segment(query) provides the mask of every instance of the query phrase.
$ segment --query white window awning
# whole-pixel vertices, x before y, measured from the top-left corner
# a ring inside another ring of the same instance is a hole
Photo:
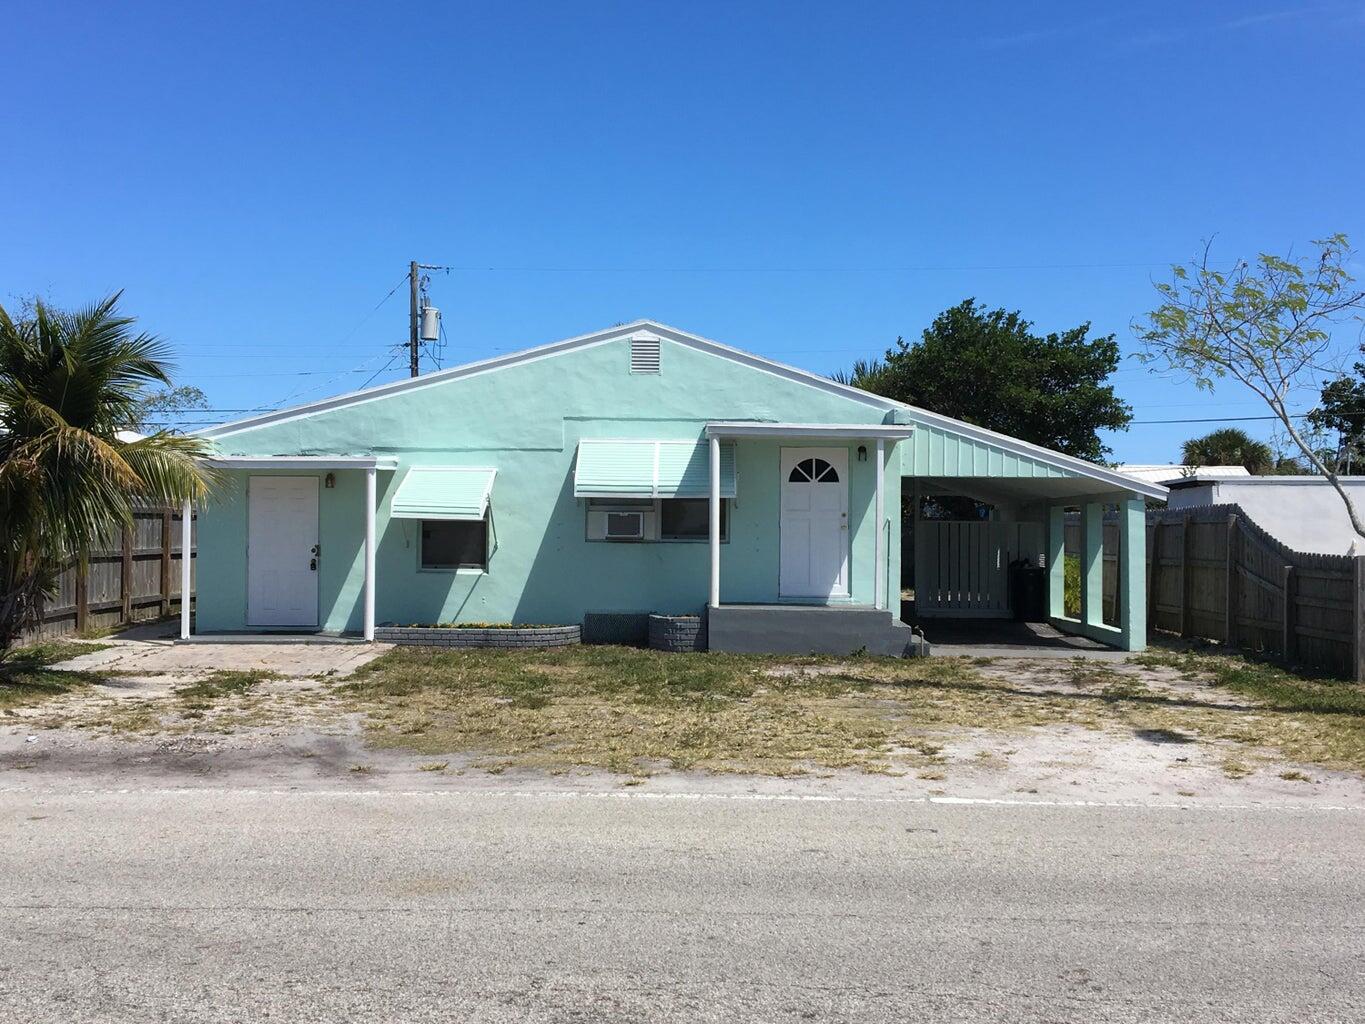
[[[697,441],[616,439],[584,439],[579,442],[574,477],[574,497],[623,498],[708,498],[710,491],[709,449],[706,443]],[[736,495],[735,453],[733,445],[723,444],[720,448],[720,497],[733,499]]]
[[[496,474],[496,469],[440,466],[419,466],[410,469],[399,485],[391,504],[391,515],[396,518],[435,520],[480,520],[486,517]]]

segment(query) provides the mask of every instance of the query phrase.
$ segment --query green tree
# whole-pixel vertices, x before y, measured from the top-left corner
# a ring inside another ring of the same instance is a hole
[[[1117,367],[1120,353],[1113,335],[1091,338],[1089,323],[1058,333],[1038,334],[1019,312],[985,309],[971,298],[941,313],[913,346],[899,338],[882,360],[856,362],[850,371],[834,375],[836,379],[926,410],[950,416],[1081,458],[1100,462],[1109,452],[1098,434],[1103,429],[1124,430],[1131,419],[1131,410],[1105,382]]]
[[[199,439],[158,432],[137,441],[120,441],[118,432],[133,425],[148,386],[170,385],[166,344],[151,335],[132,333],[133,320],[117,313],[118,294],[76,313],[65,313],[34,301],[30,315],[15,320],[0,306],[0,524],[0,658],[10,648],[21,631],[33,622],[41,597],[51,591],[62,567],[113,529],[130,522],[136,500],[171,503],[205,498],[212,480],[197,460],[208,452]]]
[[[192,385],[181,385],[162,389],[151,393],[139,400],[134,419],[133,427],[140,431],[153,432],[159,427],[183,418],[183,413],[208,409],[208,400],[202,390]]]
[[[1365,526],[1332,467],[1299,428],[1288,407],[1293,396],[1307,386],[1332,349],[1332,325],[1365,312],[1365,295],[1345,268],[1354,255],[1344,234],[1314,241],[1315,254],[1307,259],[1260,254],[1254,264],[1241,260],[1227,273],[1210,264],[1210,246],[1188,267],[1174,266],[1172,282],[1156,284],[1161,300],[1159,307],[1133,327],[1144,348],[1142,359],[1162,372],[1193,381],[1197,388],[1212,392],[1216,382],[1230,378],[1257,395],[1278,419],[1281,427],[1314,470],[1326,476],[1345,504],[1354,530],[1365,538]]]
[[[1182,448],[1183,464],[1187,466],[1242,466],[1254,475],[1265,475],[1274,471],[1276,464],[1276,457],[1269,444],[1253,439],[1244,431],[1237,428],[1223,428],[1184,442]]]
[[[1320,404],[1308,414],[1307,420],[1311,428],[1323,435],[1335,435],[1335,446],[1322,453],[1323,461],[1331,464],[1334,470],[1348,473],[1365,465],[1365,363],[1357,362],[1354,366],[1354,376],[1344,374],[1324,385],[1320,394]]]

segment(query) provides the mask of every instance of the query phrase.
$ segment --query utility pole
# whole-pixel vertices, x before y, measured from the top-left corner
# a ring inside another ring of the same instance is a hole
[[[427,293],[428,278],[421,275],[420,271],[451,271],[449,266],[422,264],[412,260],[409,265],[410,307],[409,363],[410,377],[417,378],[420,372],[420,346],[423,341],[440,341],[440,311],[429,303]]]
[[[410,336],[409,341],[410,367],[410,377],[415,378],[419,376],[419,311],[418,306],[419,284],[418,274],[419,264],[413,260],[410,264],[409,276],[410,290]]]

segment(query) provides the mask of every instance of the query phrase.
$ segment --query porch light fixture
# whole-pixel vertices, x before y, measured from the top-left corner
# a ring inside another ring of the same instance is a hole
[[[864,445],[859,445],[857,449],[857,460],[864,463],[867,459],[867,447]]]
[[[329,471],[324,478],[324,487],[327,489],[333,489],[335,486],[335,474]]]

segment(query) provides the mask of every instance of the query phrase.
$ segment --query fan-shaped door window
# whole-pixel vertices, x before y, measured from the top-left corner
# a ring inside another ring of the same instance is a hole
[[[830,463],[820,458],[809,458],[801,461],[794,465],[789,475],[789,482],[794,483],[810,482],[839,483],[838,473]]]

